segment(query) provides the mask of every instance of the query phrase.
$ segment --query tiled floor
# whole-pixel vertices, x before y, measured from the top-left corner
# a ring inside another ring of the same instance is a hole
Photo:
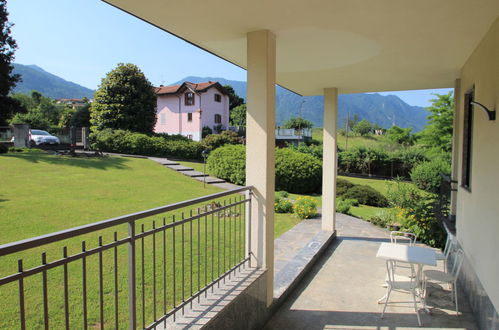
[[[377,300],[384,295],[386,288],[382,287],[386,272],[384,261],[375,257],[379,244],[389,240],[388,232],[356,218],[339,214],[337,221],[338,237],[272,318],[266,325],[265,329],[376,329],[419,328],[412,304],[403,302],[411,301],[411,295],[401,293],[394,295],[390,300],[397,303],[389,305],[384,320],[380,319],[380,314],[384,305],[377,304]],[[460,308],[462,315],[456,316],[447,290],[443,291],[441,286],[433,285],[429,290],[428,304],[432,311],[432,315],[420,310],[422,328],[465,329],[477,329],[465,298],[460,294]]]

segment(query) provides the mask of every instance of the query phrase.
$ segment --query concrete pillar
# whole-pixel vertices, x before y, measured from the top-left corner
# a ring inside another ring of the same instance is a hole
[[[323,146],[323,171],[322,194],[322,230],[331,231],[335,231],[335,221],[336,209],[335,205],[336,189],[337,159],[337,141],[336,136],[337,132],[338,98],[338,92],[337,88],[326,88],[324,91],[324,101]]]
[[[247,124],[246,135],[247,139],[246,146],[246,184],[254,187],[252,199],[250,240],[252,257],[251,258],[251,266],[267,269],[267,305],[271,304],[273,296],[274,244],[274,207],[275,169],[275,86],[276,65],[275,35],[267,30],[247,33]]]
[[[89,138],[90,131],[89,127],[82,127],[82,136],[83,148],[84,150],[88,150],[90,149]]]
[[[454,89],[454,98],[455,98],[453,122],[452,154],[452,159],[451,180],[455,180],[458,181],[459,171],[458,173],[459,156],[460,158],[459,145],[460,145],[459,140],[459,114],[461,107],[461,79],[456,79]],[[455,217],[456,213],[457,203],[457,191],[451,190],[450,213],[451,217]],[[451,188],[457,186],[457,184],[451,183]]]
[[[13,125],[14,147],[29,147],[29,132],[30,126],[27,124],[15,124]]]

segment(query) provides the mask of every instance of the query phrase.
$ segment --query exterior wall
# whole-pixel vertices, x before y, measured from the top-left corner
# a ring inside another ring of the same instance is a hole
[[[457,196],[456,223],[458,240],[465,252],[468,266],[474,272],[479,283],[475,287],[482,287],[489,297],[495,311],[496,318],[499,308],[499,199],[497,191],[499,186],[499,120],[489,121],[486,113],[477,107],[473,108],[472,162],[471,169],[471,192],[461,187],[463,132],[464,94],[475,85],[475,101],[482,103],[490,109],[499,110],[499,16],[488,32],[466,62],[461,71],[461,86],[458,98],[457,132],[458,136],[458,176],[459,186]],[[467,296],[485,293],[473,292],[471,285],[466,285],[465,289],[469,291]],[[485,323],[480,325],[486,327]],[[465,273],[470,271],[465,269]]]
[[[202,106],[202,119],[201,128],[205,126],[212,128],[217,125],[214,120],[215,114],[219,114],[222,116],[222,120],[221,125],[227,130],[229,126],[229,99],[227,95],[222,94],[215,88],[209,88],[206,92],[201,94],[202,96],[201,104]],[[215,94],[221,94],[222,98],[222,102],[215,102],[214,97]]]
[[[194,141],[201,141],[202,126],[208,126],[213,129],[215,125],[214,118],[215,113],[222,115],[222,124],[225,129],[228,129],[229,119],[229,101],[228,96],[222,94],[222,102],[214,102],[214,94],[220,92],[215,88],[211,88],[203,93],[195,93],[195,98],[194,105],[188,106],[185,105],[185,93],[178,95],[159,95],[157,98],[157,120],[154,131],[158,133],[179,134],[186,136],[191,136]],[[192,121],[188,123],[188,113],[192,113]],[[160,123],[163,115],[165,119],[165,124]]]

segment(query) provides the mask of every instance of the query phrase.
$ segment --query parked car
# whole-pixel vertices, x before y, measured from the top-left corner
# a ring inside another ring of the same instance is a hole
[[[30,129],[29,134],[29,136],[30,144],[34,143],[34,145],[41,145],[45,144],[56,145],[60,144],[60,141],[58,137],[54,136],[47,132],[42,130],[34,129]]]

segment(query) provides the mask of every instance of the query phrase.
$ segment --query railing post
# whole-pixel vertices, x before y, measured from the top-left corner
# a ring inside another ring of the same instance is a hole
[[[244,205],[246,206],[245,213],[245,230],[246,234],[245,249],[245,256],[249,257],[250,258],[249,263],[250,268],[252,266],[251,245],[251,219],[252,197],[252,190],[250,189],[245,192],[245,197],[248,201],[249,200],[247,204]]]
[[[135,225],[134,221],[128,221],[128,232],[130,240],[128,244],[128,269],[129,303],[129,329],[136,329],[136,267],[135,244]]]

